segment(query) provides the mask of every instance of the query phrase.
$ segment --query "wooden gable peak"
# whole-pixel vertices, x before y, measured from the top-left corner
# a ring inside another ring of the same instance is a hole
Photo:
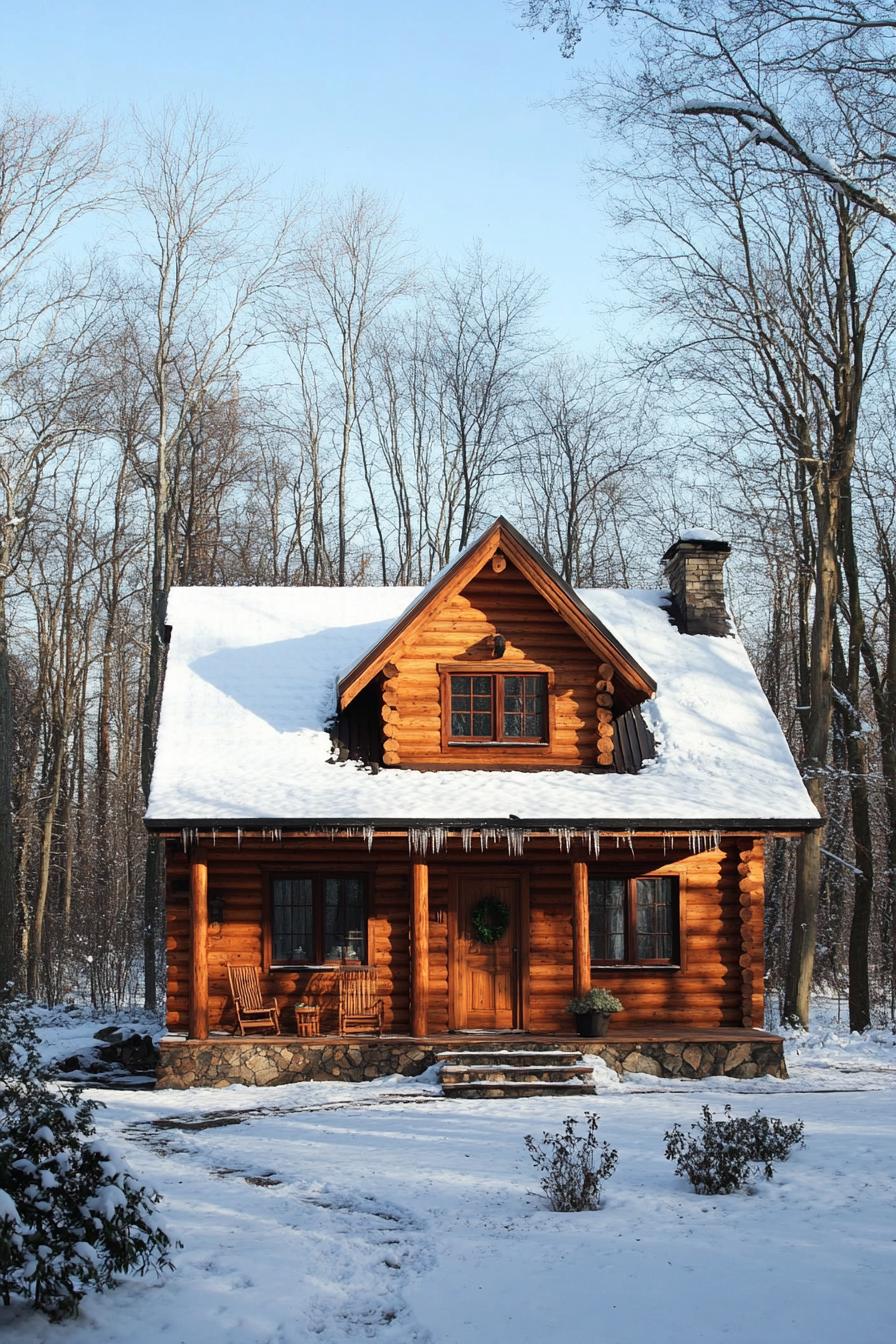
[[[427,585],[392,626],[337,684],[338,708],[343,711],[387,664],[401,645],[408,641],[419,627],[466,586],[498,552],[513,564],[540,595],[599,658],[612,662],[629,691],[628,700],[634,705],[652,696],[657,688],[653,678],[628,652],[611,632],[514,526],[500,515]]]

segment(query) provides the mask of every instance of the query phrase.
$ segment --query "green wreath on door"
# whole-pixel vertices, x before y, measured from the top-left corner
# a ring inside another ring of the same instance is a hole
[[[471,913],[471,921],[474,934],[478,942],[487,945],[497,944],[508,930],[510,922],[510,909],[504,901],[493,897],[485,897],[476,904]]]

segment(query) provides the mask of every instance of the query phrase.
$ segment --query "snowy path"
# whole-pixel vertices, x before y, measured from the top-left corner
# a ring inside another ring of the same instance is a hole
[[[361,1339],[424,1344],[602,1340],[602,1344],[636,1344],[653,1334],[668,1344],[869,1342],[893,1337],[896,1319],[896,1048],[885,1040],[867,1045],[828,1038],[792,1057],[793,1082],[663,1084],[644,1078],[620,1086],[602,1074],[598,1098],[445,1102],[424,1079],[366,1085],[308,1084],[279,1089],[104,1094],[103,1130],[126,1150],[135,1169],[164,1193],[167,1224],[184,1244],[167,1279],[136,1282],[85,1304],[78,1322],[56,1328],[20,1310],[0,1322],[20,1344],[156,1344],[334,1344]],[[705,1100],[744,1113],[757,1107],[806,1123],[807,1145],[754,1193],[714,1199],[694,1196],[662,1156],[664,1131],[675,1121],[689,1122]],[[552,1215],[543,1207],[521,1139],[589,1107],[600,1111],[602,1134],[620,1150],[619,1166],[597,1214]]]

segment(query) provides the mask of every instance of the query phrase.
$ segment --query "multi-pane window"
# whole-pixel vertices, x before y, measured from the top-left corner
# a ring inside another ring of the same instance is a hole
[[[624,879],[599,879],[591,878],[589,884],[591,962],[618,961],[626,961],[627,883]]]
[[[664,877],[633,879],[590,877],[589,889],[591,959],[593,963],[645,964],[675,962],[677,954],[677,885],[675,879]]]
[[[450,741],[504,742],[508,743],[547,742],[547,674],[489,673],[485,674],[452,674],[449,679],[450,693]]]
[[[275,875],[271,880],[271,961],[273,965],[322,964],[337,962],[364,963],[367,957],[365,880],[356,876],[313,875],[299,877]]]
[[[493,740],[495,735],[495,677],[488,675],[453,675],[450,680],[451,686],[451,737],[455,738]]]

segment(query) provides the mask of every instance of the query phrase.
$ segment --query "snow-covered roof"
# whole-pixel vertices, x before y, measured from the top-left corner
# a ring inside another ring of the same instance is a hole
[[[325,725],[334,712],[337,680],[386,632],[420,590],[413,588],[191,587],[171,591],[167,620],[172,627],[151,796],[146,816],[149,826],[336,824],[476,826],[487,823],[632,828],[649,823],[703,827],[739,823],[811,825],[818,820],[784,737],[739,639],[680,634],[667,615],[668,594],[659,591],[577,590],[581,599],[656,679],[656,695],[641,710],[657,742],[657,755],[634,776],[605,772],[381,769],[377,774],[352,762],[332,765],[330,738]]]

